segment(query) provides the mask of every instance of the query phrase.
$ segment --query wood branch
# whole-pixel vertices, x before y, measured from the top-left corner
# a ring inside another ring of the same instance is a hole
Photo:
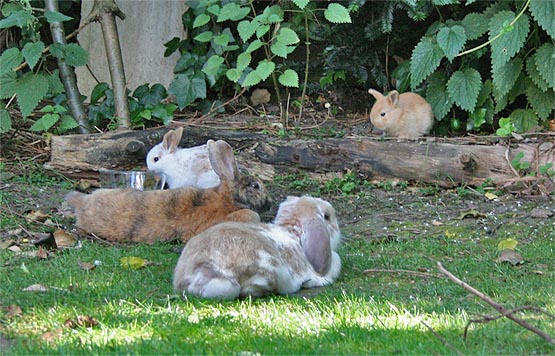
[[[514,179],[514,175],[504,157],[506,145],[462,145],[435,141],[409,142],[383,141],[377,138],[363,137],[354,137],[338,139],[285,141],[266,135],[250,132],[185,126],[180,146],[189,147],[203,144],[210,138],[227,140],[234,148],[254,147],[254,153],[261,162],[273,165],[286,165],[321,172],[353,170],[369,178],[399,179],[449,187],[461,185],[479,185],[489,179],[496,183]],[[71,176],[71,172],[87,172],[93,174],[100,168],[123,168],[143,163],[149,149],[160,141],[169,128],[158,128],[141,131],[112,132],[105,134],[54,136],[51,141],[51,159],[49,165]],[[555,161],[555,144],[551,142],[531,141],[511,147],[511,157],[520,152],[525,153],[522,161],[547,163]],[[541,156],[536,157],[537,147]]]
[[[458,278],[450,272],[444,268],[440,262],[438,262],[437,266],[440,272],[446,276],[458,285],[486,302],[496,310],[502,315],[515,322],[519,325],[535,333],[543,338],[547,342],[550,344],[555,344],[555,338],[554,338],[538,328],[530,324],[525,321],[514,316],[513,313],[519,309],[519,308],[512,310],[507,309],[493,300],[492,298],[476,289]]]
[[[74,69],[64,61],[58,59],[57,63],[60,70],[60,76],[65,89],[68,100],[69,107],[72,115],[77,121],[79,125],[79,132],[83,134],[91,133],[90,127],[88,123],[88,117],[85,111],[80,91],[79,91],[75,74]],[[54,42],[66,45],[66,40],[63,25],[61,22],[52,22],[50,25],[50,29],[52,36]],[[45,0],[45,9],[48,11],[58,12],[58,0]]]

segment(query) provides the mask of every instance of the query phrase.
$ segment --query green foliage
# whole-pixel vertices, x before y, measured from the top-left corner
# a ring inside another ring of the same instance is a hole
[[[454,15],[433,23],[412,52],[410,69],[411,89],[417,91],[422,84],[426,87],[426,97],[432,106],[437,120],[441,121],[451,112],[454,120],[465,120],[467,130],[479,130],[486,124],[494,125],[494,113],[506,118],[500,120],[498,134],[505,136],[515,132],[524,132],[538,125],[546,125],[555,108],[555,44],[555,29],[555,6],[551,1],[531,0],[523,2],[509,2],[499,1],[487,3],[478,2],[471,5],[474,12],[459,14],[460,5],[449,2],[433,2],[439,6],[436,11],[448,11]],[[523,105],[523,99],[529,103]]]
[[[1,10],[3,17],[0,21],[0,29],[17,30],[21,35],[21,41],[14,47],[6,49],[0,56],[0,99],[9,99],[15,96],[18,101],[12,101],[18,105],[24,119],[28,117],[36,108],[42,100],[48,98],[52,99],[64,90],[61,84],[58,71],[49,71],[43,65],[47,56],[53,56],[71,66],[81,66],[87,63],[87,52],[76,43],[63,44],[52,44],[47,52],[43,53],[47,45],[42,38],[43,34],[41,27],[53,22],[64,22],[73,19],[59,12],[43,11],[32,8],[28,1],[18,2],[2,3]],[[74,120],[66,114],[46,112],[33,126],[33,130],[40,132],[56,127],[57,132],[63,132],[75,126]],[[0,133],[8,131],[12,125],[11,118],[6,115],[7,109],[6,104],[2,103],[0,109],[2,113],[0,119]]]
[[[41,132],[45,132],[50,131],[58,123],[55,133],[60,134],[66,132],[79,126],[74,118],[70,115],[66,114],[67,110],[66,108],[60,105],[47,105],[40,110],[40,112],[45,113],[42,117],[37,120],[30,128],[32,131]]]
[[[191,105],[199,99],[207,99],[209,90],[217,90],[228,85],[234,85],[245,88],[254,86],[271,79],[279,97],[279,85],[296,88],[300,86],[298,72],[287,61],[301,42],[300,34],[311,29],[296,25],[305,18],[310,22],[319,21],[315,7],[316,2],[306,1],[288,1],[278,4],[237,1],[199,0],[189,4],[190,10],[184,14],[184,25],[190,33],[190,39],[169,41],[166,45],[168,55],[177,50],[181,51],[181,57],[174,70],[176,74],[168,92],[176,96],[178,104],[181,109]],[[324,18],[333,23],[347,23],[351,21],[348,8],[336,3],[330,3],[324,12]]]

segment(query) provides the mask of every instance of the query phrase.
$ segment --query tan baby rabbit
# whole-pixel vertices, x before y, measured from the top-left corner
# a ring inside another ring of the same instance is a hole
[[[414,139],[429,133],[433,125],[434,115],[430,104],[423,98],[417,94],[408,92],[400,94],[395,90],[389,92],[387,96],[373,89],[367,90],[376,100],[371,110],[370,118],[373,125],[377,128],[385,131],[388,135],[402,139]]]
[[[260,221],[259,215],[255,211],[264,211],[270,206],[270,200],[262,183],[258,178],[238,172],[232,149],[226,142],[209,140],[207,143],[209,158],[213,168],[222,181],[218,187],[205,189],[193,188],[183,188],[166,190],[144,191],[129,189],[99,189],[89,195],[77,192],[70,192],[66,198],[70,206],[74,207],[77,227],[111,241],[152,243],[156,241],[165,241],[177,238],[185,241],[211,226],[224,221],[236,221],[251,222]]]

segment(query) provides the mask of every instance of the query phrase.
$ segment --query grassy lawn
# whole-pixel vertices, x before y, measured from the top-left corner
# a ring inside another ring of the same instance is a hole
[[[0,242],[5,243],[0,250],[0,339],[4,354],[281,354],[555,354],[555,348],[537,335],[505,319],[470,326],[467,338],[462,337],[468,320],[496,314],[489,305],[439,274],[435,264],[438,260],[454,274],[507,308],[533,305],[555,315],[555,223],[553,217],[531,218],[531,210],[539,208],[554,211],[551,198],[525,200],[506,195],[491,201],[478,194],[465,195],[461,192],[368,186],[355,181],[355,189],[345,194],[334,191],[334,185],[327,182],[282,175],[269,185],[278,201],[286,194],[310,193],[320,195],[332,202],[340,217],[344,240],[339,252],[343,263],[342,275],[334,285],[316,290],[305,290],[295,295],[221,302],[179,297],[172,290],[172,271],[179,255],[172,244],[111,246],[91,239],[81,239],[79,247],[51,251],[47,259],[36,257],[37,248],[28,243],[30,233],[57,229],[72,230],[71,220],[58,212],[63,195],[76,183],[43,171],[37,165],[30,170],[16,170],[3,166],[0,170]],[[524,257],[524,263],[515,266],[498,262],[498,243],[509,238],[519,241],[516,250]],[[555,337],[555,319],[529,311],[515,314]],[[29,210],[41,210],[49,216],[54,225],[25,221]],[[152,262],[143,268],[123,268],[121,258],[135,256]],[[7,249],[7,240],[12,240],[23,250],[20,254]],[[36,283],[49,288],[44,292],[23,290]],[[481,213],[476,216],[460,215],[469,208]],[[83,263],[92,264],[97,261],[95,269],[83,268]],[[399,270],[422,272],[421,276]],[[366,273],[368,269],[389,270]]]

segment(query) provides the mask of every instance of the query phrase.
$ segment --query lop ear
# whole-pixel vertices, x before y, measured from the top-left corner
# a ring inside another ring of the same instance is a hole
[[[223,180],[232,181],[239,176],[237,165],[234,157],[233,150],[228,143],[222,140],[215,141],[213,140],[207,140],[207,146],[210,162],[212,167],[218,176]]]
[[[389,92],[387,97],[390,103],[394,106],[396,106],[398,103],[399,99],[399,95],[398,91],[394,90],[390,92]]]
[[[183,132],[183,127],[179,127],[178,129],[170,131],[165,134],[163,138],[163,143],[162,147],[167,151],[172,154],[175,152],[178,146],[182,136]]]
[[[327,230],[321,222],[317,221],[311,221],[304,225],[304,233],[301,239],[302,248],[308,260],[316,272],[322,276],[326,275],[329,270],[331,265],[332,255],[330,237]]]
[[[377,100],[383,99],[384,97],[382,93],[378,92],[378,91],[373,89],[369,89],[368,92],[370,94]]]

